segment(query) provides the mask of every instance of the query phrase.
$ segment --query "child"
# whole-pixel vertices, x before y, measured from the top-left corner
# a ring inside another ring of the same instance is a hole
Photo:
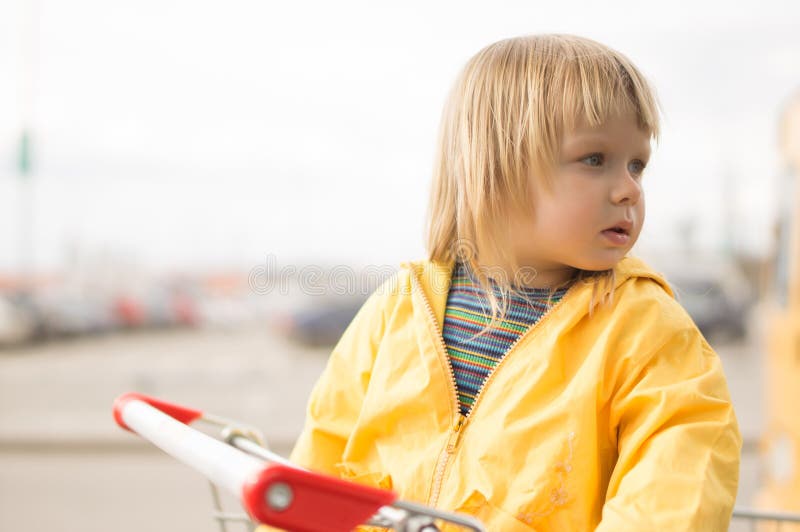
[[[489,530],[514,531],[727,530],[737,488],[741,440],[719,359],[676,300],[664,279],[627,254],[639,236],[644,216],[642,177],[659,124],[655,97],[641,73],[621,54],[593,41],[572,36],[548,35],[505,40],[488,46],[469,61],[451,93],[444,112],[429,213],[429,260],[408,264],[371,296],[343,335],[311,396],[306,425],[290,458],[301,466],[365,484],[395,490],[401,498],[476,516]]]

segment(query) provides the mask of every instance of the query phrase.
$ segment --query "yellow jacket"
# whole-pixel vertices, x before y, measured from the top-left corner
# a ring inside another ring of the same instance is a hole
[[[616,266],[616,289],[613,302],[588,314],[593,285],[579,281],[561,301],[513,346],[486,383],[467,419],[459,414],[454,383],[441,334],[452,265],[424,262],[408,264],[369,298],[339,342],[310,398],[305,427],[290,458],[304,467],[366,484],[395,490],[401,498],[476,516],[492,531],[624,531],[727,531],[737,489],[741,439],[720,361],[671,292],[665,281],[636,259],[626,258]]]

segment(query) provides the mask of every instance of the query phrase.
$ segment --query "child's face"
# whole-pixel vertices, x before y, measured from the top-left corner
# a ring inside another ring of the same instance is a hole
[[[637,240],[644,220],[645,208],[641,177],[650,155],[650,136],[638,127],[635,113],[629,112],[610,119],[600,126],[593,128],[583,124],[564,134],[561,142],[559,159],[556,163],[549,188],[542,179],[535,179],[532,188],[533,212],[520,216],[512,225],[511,232],[518,264],[536,268],[539,273],[533,285],[548,286],[566,280],[575,268],[596,271],[612,268],[627,253]]]

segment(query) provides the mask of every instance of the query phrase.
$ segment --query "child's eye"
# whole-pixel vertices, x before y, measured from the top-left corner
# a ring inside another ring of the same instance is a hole
[[[632,175],[636,176],[640,176],[643,172],[646,166],[646,164],[642,161],[637,159],[632,161],[628,164],[628,168]]]
[[[603,164],[604,158],[603,154],[598,153],[594,153],[585,157],[580,161],[590,166],[599,166]]]

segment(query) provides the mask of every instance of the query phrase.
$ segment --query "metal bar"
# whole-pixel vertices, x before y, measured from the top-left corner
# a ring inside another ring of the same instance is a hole
[[[257,443],[243,436],[234,433],[232,436],[226,439],[227,443],[240,450],[269,462],[283,465],[297,469],[302,469],[285,458],[263,447]]]
[[[405,501],[397,500],[392,505],[393,507],[405,510],[415,514],[429,516],[437,519],[441,519],[453,524],[455,524],[476,532],[484,532],[485,528],[481,522],[470,516],[441,511],[424,505]]]
[[[218,489],[215,484],[209,481],[209,483],[211,490],[214,507],[214,516],[221,514],[223,511]],[[224,520],[219,519],[219,523],[221,532],[227,532],[227,528]]]
[[[756,509],[752,508],[748,508],[736,507],[733,512],[732,518],[737,519],[758,520],[782,522],[787,522],[800,523],[800,513]]]
[[[234,522],[246,524],[252,524],[252,520],[244,514],[240,514],[224,512],[214,512],[212,515],[214,519],[215,519],[221,522]]]

